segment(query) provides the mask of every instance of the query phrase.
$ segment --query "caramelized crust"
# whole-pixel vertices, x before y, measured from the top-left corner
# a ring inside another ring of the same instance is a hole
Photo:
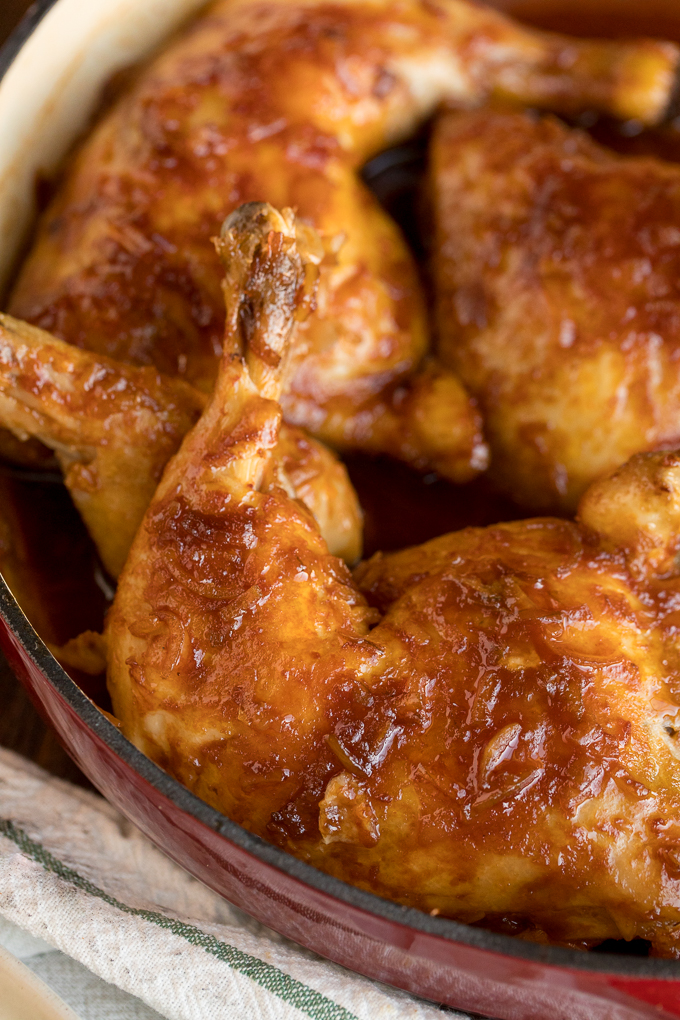
[[[620,157],[551,118],[490,110],[442,116],[432,142],[431,184],[436,221],[436,249],[433,262],[438,298],[439,354],[479,399],[491,448],[494,477],[507,492],[530,509],[573,511],[586,486],[636,453],[680,441],[680,302],[677,283],[680,272],[680,167],[649,157]]]
[[[284,490],[290,498],[299,500],[312,514],[331,553],[352,565],[360,559],[362,551],[363,515],[359,501],[344,465],[331,450],[298,428],[282,423],[276,452],[264,476],[261,490],[270,491],[277,487]]]
[[[38,439],[56,452],[67,487],[96,544],[105,567],[115,578],[122,568],[127,552],[169,457],[177,450],[184,435],[199,417],[206,398],[186,382],[161,376],[155,369],[122,365],[109,358],[81,351],[28,324],[0,314],[0,423],[20,440]]]
[[[358,587],[385,616],[369,638],[388,658],[372,691],[396,749],[380,761],[381,743],[364,739],[349,745],[345,769],[360,780],[364,800],[373,807],[380,834],[373,852],[358,849],[350,810],[330,797],[337,818],[327,820],[328,789],[320,813],[321,834],[351,844],[313,849],[311,857],[333,872],[411,904],[528,938],[585,947],[607,938],[649,938],[657,955],[680,955],[676,936],[680,905],[676,851],[680,789],[677,740],[680,705],[676,627],[680,590],[677,576],[662,581],[632,570],[624,552],[580,525],[551,519],[538,519],[448,535],[419,548],[371,560],[357,572]],[[637,471],[660,467],[653,454],[628,469],[629,499],[637,499]],[[674,453],[664,467],[680,482],[680,458]],[[671,515],[677,520],[679,504],[674,498]]]
[[[0,424],[21,442],[37,439],[56,452],[66,486],[96,544],[103,563],[113,577],[117,577],[166,464],[204,408],[207,398],[186,382],[161,375],[154,368],[126,366],[107,357],[80,350],[28,324],[0,314]],[[333,553],[355,562],[361,554],[362,524],[361,509],[344,467],[330,451],[295,427],[284,426],[270,468],[268,485],[283,487],[292,499],[299,498],[313,514]]]
[[[281,490],[262,491],[282,416],[275,392],[285,385],[285,342],[294,337],[307,256],[290,220],[266,208],[256,217],[233,224],[227,275],[249,293],[256,270],[276,306],[276,329],[267,314],[252,315],[253,302],[230,316],[226,342],[224,358],[213,399],[169,466],[133,545],[108,622],[109,682],[116,713],[133,742],[199,795],[245,826],[324,870],[400,902],[537,939],[585,947],[607,938],[648,938],[658,954],[680,955],[679,768],[680,697],[677,637],[680,585],[675,564],[680,543],[680,453],[642,455],[584,498],[581,524],[545,518],[446,535],[415,549],[372,558],[352,576],[329,552],[310,516]]]
[[[403,383],[424,357],[427,345],[424,309],[413,264],[399,232],[356,175],[365,159],[411,132],[446,97],[475,105],[491,92],[561,109],[599,108],[653,122],[663,115],[672,87],[679,51],[672,45],[650,42],[587,42],[531,31],[464,0],[406,0],[398,5],[386,0],[220,0],[145,70],[99,125],[72,162],[16,286],[9,310],[70,342],[132,363],[153,365],[209,391],[217,369],[223,322],[219,263],[209,242],[227,212],[252,199],[292,207],[321,233],[330,252],[322,271],[317,311],[306,325],[308,353],[284,399],[287,418],[340,448],[384,449],[417,465],[432,465],[460,482],[473,476],[487,462],[479,416],[456,379],[440,368],[441,387],[413,385],[405,400]],[[440,393],[448,403],[429,430],[433,404]],[[456,415],[445,450],[440,425]]]

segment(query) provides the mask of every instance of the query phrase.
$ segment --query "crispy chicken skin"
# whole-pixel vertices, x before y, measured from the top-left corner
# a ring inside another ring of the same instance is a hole
[[[308,353],[283,397],[287,419],[339,447],[386,451],[419,467],[431,467],[460,482],[485,467],[487,454],[476,409],[450,371],[427,364],[424,378],[407,381],[428,348],[425,315],[413,262],[398,231],[357,176],[360,166],[377,151],[409,134],[446,97],[474,105],[494,93],[561,110],[593,107],[652,122],[664,115],[679,58],[676,46],[643,40],[631,43],[580,41],[523,29],[496,13],[461,0],[335,0],[220,0],[148,67],[108,113],[77,154],[41,226],[12,298],[10,311],[75,344],[135,363],[150,364],[209,390],[216,374],[222,336],[221,271],[209,240],[228,211],[251,199],[291,207],[317,228],[328,246],[316,311],[306,326]]]
[[[107,357],[80,350],[28,324],[0,314],[0,423],[22,442],[33,436],[55,451],[68,489],[111,576],[117,577],[166,464],[204,408],[206,396],[182,380],[170,378],[149,367],[126,366]],[[357,498],[343,466],[329,450],[293,426],[283,426],[266,483],[283,487],[292,498],[300,498],[314,515],[333,552],[353,562],[361,555],[362,517]]]
[[[439,354],[460,376],[483,408],[494,477],[507,492],[530,509],[573,511],[586,487],[637,452],[680,443],[680,291],[680,167],[649,157],[620,157],[554,119],[515,112],[488,110],[441,116],[432,139],[431,190],[436,227],[433,267],[438,299]]]
[[[167,469],[131,550],[108,621],[109,684],[116,713],[130,739],[194,791],[249,829],[332,874],[401,902],[538,939],[585,947],[607,938],[647,937],[658,954],[678,955],[680,923],[680,750],[680,662],[676,635],[680,598],[680,453],[642,454],[585,494],[578,523],[543,518],[454,533],[400,553],[373,557],[353,575],[329,551],[310,515],[281,490],[261,491],[283,416],[277,398],[291,369],[288,353],[305,284],[305,240],[296,236],[292,219],[265,206],[227,224],[222,250],[230,293],[242,286],[245,300],[228,315],[224,356],[214,395]]]

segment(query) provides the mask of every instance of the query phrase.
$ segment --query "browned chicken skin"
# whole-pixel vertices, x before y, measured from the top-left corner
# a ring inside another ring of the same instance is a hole
[[[232,302],[240,287],[245,298],[230,306],[224,357],[213,397],[167,470],[136,538],[108,622],[109,682],[115,709],[129,738],[194,791],[253,831],[331,873],[404,903],[539,939],[586,947],[609,937],[648,938],[657,954],[680,955],[680,878],[677,849],[680,832],[680,661],[676,636],[680,597],[680,453],[643,454],[585,494],[578,524],[546,518],[453,533],[413,549],[373,558],[353,576],[329,551],[310,515],[281,490],[261,491],[283,416],[277,399],[291,368],[289,354],[305,282],[306,240],[296,236],[292,220],[266,207],[229,222],[221,247]]]
[[[504,490],[530,509],[573,511],[587,486],[637,452],[680,443],[680,167],[651,157],[621,157],[601,147],[586,135],[554,120],[521,113],[490,110],[444,115],[437,124],[432,141],[431,184],[437,229],[433,268],[437,284],[440,358],[457,372],[483,409],[494,477]]]
[[[245,200],[265,200],[292,207],[319,230],[329,250],[321,274],[318,308],[306,325],[307,353],[283,399],[287,418],[339,447],[384,451],[462,482],[487,464],[478,413],[453,374],[429,363],[421,377],[408,381],[428,349],[425,317],[414,266],[398,230],[357,176],[362,163],[382,148],[408,135],[445,96],[474,106],[493,92],[563,111],[593,107],[652,123],[664,115],[678,62],[678,48],[664,43],[580,41],[524,29],[498,14],[462,0],[369,0],[359,3],[342,0],[220,0],[149,66],[104,118],[76,156],[47,215],[13,294],[10,311],[73,343],[133,363],[150,364],[209,390],[216,372],[223,321],[219,265],[209,240],[226,214]]]
[[[64,474],[65,483],[99,551],[103,563],[113,578],[118,575],[166,464],[204,408],[207,397],[186,382],[164,376],[152,368],[126,366],[106,357],[77,349],[24,322],[0,314],[0,424],[24,441],[33,436],[55,451]],[[344,467],[330,451],[295,427],[284,426],[264,484],[282,486],[291,498],[299,498],[313,514],[334,553],[354,563],[361,554],[362,519],[359,504]]]

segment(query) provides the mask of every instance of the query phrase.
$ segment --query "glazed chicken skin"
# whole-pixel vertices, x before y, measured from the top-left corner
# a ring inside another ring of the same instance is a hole
[[[437,293],[440,358],[457,371],[483,410],[494,479],[517,501],[531,509],[573,512],[582,493],[594,479],[613,470],[636,452],[680,444],[680,290],[680,167],[652,157],[619,156],[554,119],[515,112],[489,110],[442,115],[432,139],[430,177],[436,233],[432,263]]]
[[[117,577],[166,464],[204,408],[207,397],[183,380],[164,376],[153,368],[126,366],[107,357],[80,350],[28,324],[0,314],[0,426],[9,429],[20,440],[37,439],[56,452],[67,487],[97,547],[103,564],[113,578]],[[313,514],[334,553],[354,563],[361,555],[362,517],[358,501],[344,467],[329,450],[293,426],[283,426],[264,484],[282,487],[293,498],[300,498]]]
[[[410,134],[444,97],[475,105],[493,93],[560,110],[593,107],[651,122],[664,116],[679,59],[675,45],[651,42],[586,42],[528,30],[464,0],[355,2],[351,0],[219,0],[140,75],[104,118],[76,156],[40,228],[38,238],[17,283],[9,310],[74,344],[180,376],[209,391],[217,370],[223,322],[219,263],[209,242],[225,215],[243,202],[264,200],[292,208],[320,232],[329,250],[321,272],[318,306],[306,325],[307,352],[283,398],[286,418],[339,448],[385,452],[463,482],[487,465],[478,412],[453,374],[431,361],[413,378],[428,349],[426,320],[415,267],[398,230],[357,176],[362,165],[375,153]]]
[[[296,312],[304,289],[305,243],[296,239],[293,221],[265,205],[227,223],[221,249],[232,297],[240,286],[248,296],[228,317],[223,360],[214,395],[168,467],[131,550],[107,624],[108,678],[115,712],[131,740],[205,800],[254,832],[330,873],[403,903],[540,940],[585,947],[609,937],[650,939],[656,954],[679,955],[680,875],[679,658],[676,633],[680,599],[680,453],[644,454],[589,490],[581,503],[579,523],[544,518],[449,534],[412,550],[373,557],[353,575],[330,553],[310,515],[281,490],[261,491],[283,416],[277,398],[290,371]]]

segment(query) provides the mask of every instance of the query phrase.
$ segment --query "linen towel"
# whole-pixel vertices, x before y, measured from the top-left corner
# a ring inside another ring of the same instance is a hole
[[[293,944],[234,908],[163,855],[139,831],[102,798],[55,778],[10,751],[0,749],[0,918],[5,920],[5,944],[16,951],[17,929],[43,942],[31,944],[15,955],[37,958],[52,946],[71,959],[52,969],[62,981],[81,982],[95,975],[128,994],[100,1013],[101,1017],[152,1018],[154,1011],[169,1020],[438,1020],[464,1017],[358,976]],[[60,993],[59,981],[49,979],[49,965],[35,971]],[[141,1000],[137,1013],[128,996]],[[100,1020],[89,1010],[86,1020]]]

